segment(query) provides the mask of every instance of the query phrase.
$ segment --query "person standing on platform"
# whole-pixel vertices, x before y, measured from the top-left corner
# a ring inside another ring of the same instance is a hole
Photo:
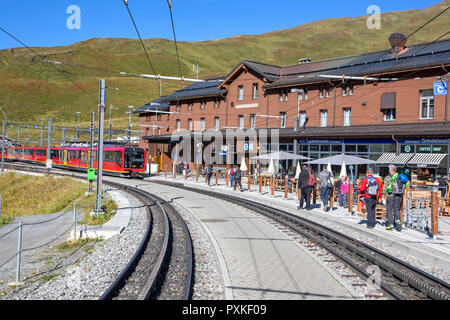
[[[207,180],[208,186],[210,186],[210,182],[212,174],[213,174],[213,169],[212,164],[209,164],[206,169]]]
[[[389,165],[389,175],[384,178],[383,187],[383,195],[386,200],[386,213],[387,217],[386,226],[386,230],[392,230],[394,229],[393,225],[395,221],[397,231],[401,231],[402,225],[400,214],[400,209],[403,199],[403,194],[406,188],[407,182],[407,177],[404,183],[406,175],[399,175],[397,172],[397,167],[394,165]]]
[[[230,166],[229,172],[228,174],[230,178],[230,187],[234,189],[235,188],[234,171],[234,166]]]
[[[341,179],[337,181],[335,185],[335,190],[338,192],[339,204],[342,208],[343,206],[343,195],[341,191],[341,186],[343,181],[345,181],[345,176],[341,176]]]
[[[234,172],[234,192],[239,184],[240,191],[242,192],[243,190],[241,182],[242,174],[242,173],[239,167],[237,167]]]
[[[447,176],[443,176],[438,180],[440,191],[441,189],[441,197],[444,198],[446,197],[447,193],[448,185],[449,185],[448,181]]]
[[[298,208],[299,209],[303,209],[303,203],[306,202],[306,209],[309,211],[310,207],[311,187],[308,185],[308,181],[311,173],[308,169],[306,165],[302,165],[302,170],[299,175],[298,186],[298,190],[300,193],[300,202]]]
[[[362,181],[360,185],[360,192],[364,198],[364,202],[366,207],[367,215],[367,228],[373,229],[376,224],[376,206],[377,202],[381,201],[382,197],[382,183],[376,179],[373,175],[373,169],[368,167],[367,171],[367,175]]]
[[[320,196],[323,204],[323,208],[324,212],[327,212],[329,208],[328,205],[329,200],[331,191],[331,189],[333,186],[333,182],[332,173],[328,170],[326,165],[324,165],[322,170],[319,175],[320,188],[321,188],[320,192]]]
[[[340,199],[342,195],[342,205],[344,208],[348,208],[349,204],[349,187],[350,187],[349,183],[349,179],[347,176],[347,178],[343,176],[342,177],[340,181],[340,191],[339,189]]]

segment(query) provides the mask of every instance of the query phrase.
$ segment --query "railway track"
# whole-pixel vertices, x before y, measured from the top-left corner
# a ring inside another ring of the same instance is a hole
[[[194,265],[194,258],[192,240],[187,226],[181,216],[173,206],[163,199],[148,192],[122,184],[104,180],[104,184],[125,191],[139,200],[145,207],[149,220],[145,234],[135,253],[126,266],[100,298],[100,300],[185,300],[191,299],[193,285]],[[8,163],[6,167],[12,169],[18,169],[23,171],[45,173],[45,168],[26,165],[20,165]],[[56,175],[80,178],[77,174],[58,171],[51,171]]]
[[[261,214],[271,219],[308,239],[313,243],[325,249],[341,261],[348,265],[364,279],[369,279],[372,274],[368,270],[368,266],[379,266],[382,276],[379,284],[386,298],[401,300],[416,300],[420,299],[443,300],[450,300],[450,284],[429,274],[374,247],[335,230],[277,208],[272,207],[250,200],[217,192],[190,187],[180,183],[153,181],[157,183],[170,186],[224,200],[234,203]]]

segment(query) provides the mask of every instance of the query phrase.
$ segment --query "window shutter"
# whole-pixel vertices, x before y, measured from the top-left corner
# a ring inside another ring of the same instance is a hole
[[[391,109],[395,109],[396,107],[396,92],[393,92],[389,93],[383,93],[381,96],[381,110]]]

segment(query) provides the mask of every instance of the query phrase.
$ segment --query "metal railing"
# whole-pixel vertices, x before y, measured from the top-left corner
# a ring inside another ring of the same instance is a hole
[[[403,225],[407,228],[413,229],[422,232],[427,233],[430,228],[427,215],[431,213],[431,199],[415,198],[405,197],[406,207],[404,208],[403,221]]]
[[[56,241],[61,238],[65,235],[73,228],[74,236],[74,240],[76,240],[77,216],[77,205],[75,202],[73,206],[73,211],[67,211],[60,214],[50,219],[44,221],[38,222],[28,223],[24,223],[20,220],[16,222],[13,222],[9,225],[18,223],[18,226],[9,231],[4,234],[0,235],[0,239],[1,239],[14,232],[18,230],[18,235],[17,242],[18,244],[16,253],[5,261],[0,264],[0,268],[5,266],[15,258],[17,258],[16,273],[16,282],[19,283],[20,279],[22,257],[22,253],[42,248]],[[51,240],[33,247],[23,248],[23,232],[24,227],[28,226],[32,226],[49,223],[66,215],[72,212],[73,214],[73,223],[63,232],[56,237]]]

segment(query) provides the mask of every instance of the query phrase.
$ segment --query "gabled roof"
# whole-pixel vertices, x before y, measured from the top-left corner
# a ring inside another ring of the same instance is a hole
[[[407,51],[399,55],[393,55],[390,50],[387,50],[365,54],[322,60],[302,64],[287,66],[281,68],[280,78],[272,83],[265,86],[266,88],[283,86],[293,84],[298,84],[327,81],[323,78],[317,77],[320,75],[333,75],[362,76],[396,72],[427,67],[450,64],[450,38],[433,43],[429,43],[421,44],[409,47]]]
[[[156,99],[149,103],[134,111],[132,112],[136,114],[151,112],[154,111],[168,111],[170,107],[168,103],[163,101],[164,98],[167,98],[165,97],[161,97],[157,99]]]
[[[195,83],[182,89],[177,91],[170,95],[163,98],[162,101],[166,102],[189,99],[213,96],[218,96],[224,93],[226,91],[219,88],[219,86],[223,81],[223,79],[211,79],[204,82]]]
[[[226,77],[222,85],[231,81],[241,70],[246,68],[251,70],[259,75],[263,78],[270,82],[274,81],[278,79],[280,74],[280,66],[271,65],[253,61],[246,60],[242,60]]]

